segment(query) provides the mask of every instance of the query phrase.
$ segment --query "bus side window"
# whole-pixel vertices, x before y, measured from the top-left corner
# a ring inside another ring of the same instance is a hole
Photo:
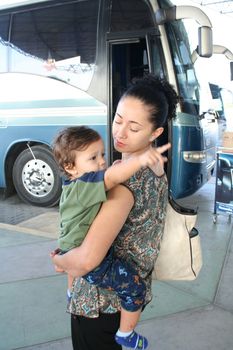
[[[67,82],[87,91],[93,75],[96,56],[97,29],[98,9],[98,1],[87,0],[78,2],[65,4],[57,4],[37,9],[32,7],[24,11],[21,11],[12,15],[12,31],[10,36],[11,40],[9,47],[9,71],[21,73],[29,73],[53,77]],[[0,22],[2,22],[2,17],[0,17]]]
[[[0,64],[0,72],[2,73],[7,72],[8,66],[7,59],[8,61],[8,50],[6,45],[5,44],[8,40],[8,33],[10,20],[10,16],[8,15],[3,15],[2,17],[1,15],[0,26],[0,51],[1,55]]]

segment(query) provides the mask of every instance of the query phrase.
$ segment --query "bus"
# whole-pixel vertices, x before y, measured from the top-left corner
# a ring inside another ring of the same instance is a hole
[[[48,207],[56,205],[60,198],[62,182],[58,167],[53,157],[51,146],[55,134],[64,127],[75,125],[86,125],[97,130],[103,138],[106,146],[109,164],[119,156],[113,149],[111,134],[111,125],[118,100],[132,80],[150,73],[166,79],[174,86],[180,97],[176,118],[167,125],[158,145],[170,141],[172,145],[168,155],[169,159],[167,170],[171,195],[176,199],[185,197],[194,193],[209,179],[214,170],[217,127],[215,115],[207,110],[201,110],[200,97],[200,88],[193,64],[188,35],[182,19],[191,18],[199,24],[197,55],[208,58],[212,55],[212,28],[208,17],[198,8],[191,6],[175,6],[168,0],[42,0],[22,1],[17,5],[10,1],[5,5],[0,5],[0,134],[1,141],[0,154],[0,187],[6,197],[16,192],[22,200],[33,205]]]

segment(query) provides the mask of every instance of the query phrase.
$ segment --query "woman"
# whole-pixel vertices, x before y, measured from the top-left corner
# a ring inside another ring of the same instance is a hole
[[[165,219],[167,199],[167,181],[164,172],[164,163],[167,159],[161,155],[171,146],[167,144],[155,150],[158,160],[153,168],[145,168],[139,171],[125,183],[110,190],[108,194],[108,200],[103,204],[84,241],[80,247],[74,249],[62,256],[55,255],[52,260],[56,266],[74,276],[82,276],[99,265],[113,243],[115,255],[126,261],[135,269],[146,284],[146,304],[151,300],[151,275],[155,261],[157,257]],[[174,117],[177,100],[177,95],[171,86],[166,82],[149,76],[135,82],[125,93],[119,101],[113,123],[112,131],[115,149],[122,154],[122,159],[126,160],[135,155],[139,155],[147,149],[151,147],[154,142],[163,132],[163,127],[169,118]],[[115,342],[114,337],[119,326],[120,314],[120,302],[115,293],[105,289],[101,289],[89,284],[82,278],[76,278],[73,288],[73,296],[70,304],[72,339],[74,350],[120,350],[121,346]],[[139,345],[136,349],[140,349]]]

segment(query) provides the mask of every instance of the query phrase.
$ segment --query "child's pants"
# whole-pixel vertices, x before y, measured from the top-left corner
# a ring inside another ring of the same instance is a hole
[[[136,311],[143,307],[146,292],[145,283],[141,279],[135,270],[127,264],[114,256],[113,249],[110,249],[107,255],[99,266],[95,269],[82,277],[86,280],[91,284],[97,285],[98,287],[106,289],[114,290],[118,295],[121,300],[121,304],[124,309],[130,311]]]

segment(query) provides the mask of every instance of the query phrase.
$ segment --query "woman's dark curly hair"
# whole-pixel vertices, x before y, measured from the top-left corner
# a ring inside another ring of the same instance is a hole
[[[149,108],[151,115],[150,120],[153,125],[155,129],[164,125],[169,120],[176,116],[176,106],[178,102],[178,97],[172,85],[165,80],[152,75],[148,75],[142,78],[136,79],[126,92],[125,92],[121,98],[122,100],[126,97],[134,97],[140,100],[143,104]]]

